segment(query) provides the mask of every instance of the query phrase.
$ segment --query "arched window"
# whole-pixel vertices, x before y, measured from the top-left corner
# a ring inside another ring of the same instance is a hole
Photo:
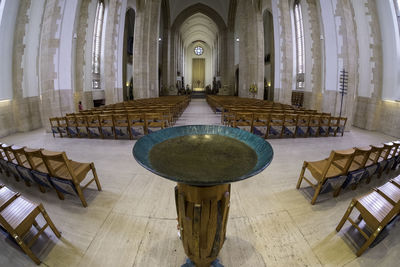
[[[93,82],[93,86],[91,86],[95,89],[100,89],[100,71],[101,49],[101,44],[102,34],[104,15],[104,0],[99,0],[97,6],[95,21],[93,35],[92,58],[92,64]]]
[[[300,0],[296,0],[294,3],[294,16],[295,32],[296,54],[296,89],[303,89],[304,87],[304,81],[305,63],[304,40],[303,18],[302,15],[300,3]]]

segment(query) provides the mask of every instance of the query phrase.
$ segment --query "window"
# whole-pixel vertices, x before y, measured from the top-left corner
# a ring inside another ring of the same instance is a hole
[[[300,2],[301,1],[297,0],[294,3],[294,16],[295,32],[296,54],[296,89],[303,89],[304,87],[304,79],[305,63],[304,40],[304,36],[303,21],[301,9]]]
[[[93,86],[91,86],[95,89],[99,89],[100,87],[100,70],[101,48],[101,44],[102,34],[104,15],[104,4],[103,0],[99,0],[98,3],[96,13],[94,28],[93,36],[92,57],[92,64],[93,82]]]
[[[194,49],[194,53],[198,56],[202,55],[203,53],[203,48],[199,46],[196,46]]]

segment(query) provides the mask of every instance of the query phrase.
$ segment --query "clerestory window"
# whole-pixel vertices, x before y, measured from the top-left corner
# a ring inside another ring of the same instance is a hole
[[[104,2],[103,0],[99,0],[97,6],[93,35],[92,58],[92,63],[93,85],[93,89],[100,89],[100,74],[101,52],[101,45],[102,33],[104,17]]]
[[[301,1],[297,0],[294,3],[294,17],[295,31],[296,53],[296,89],[303,89],[304,87],[304,81],[305,63],[304,40],[304,36],[303,19],[301,9],[300,2]]]

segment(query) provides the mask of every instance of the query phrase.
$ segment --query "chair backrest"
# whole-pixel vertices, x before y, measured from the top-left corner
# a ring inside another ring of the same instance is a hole
[[[369,158],[372,148],[370,147],[364,147],[360,148],[358,147],[354,147],[355,151],[354,156],[349,169],[350,171],[357,170],[357,169],[364,168]]]
[[[76,123],[78,127],[86,127],[88,126],[87,121],[87,116],[85,115],[79,115],[75,116],[76,118]]]
[[[330,155],[328,159],[328,163],[325,167],[322,173],[322,177],[326,178],[329,170],[331,168],[336,168],[340,171],[339,175],[342,175],[347,173],[351,163],[354,156],[355,150],[353,149],[349,149],[345,150],[333,150]]]
[[[320,121],[321,117],[320,115],[313,115],[310,117],[309,126],[318,126],[320,125]]]
[[[296,126],[297,124],[298,119],[298,115],[294,114],[285,114],[284,119],[284,125],[287,126]]]
[[[119,127],[128,127],[129,123],[128,122],[128,118],[127,114],[114,114],[113,117],[114,122],[114,126]]]
[[[324,115],[320,117],[320,126],[329,126],[330,124],[330,117],[331,119],[330,115]]]
[[[330,117],[330,119],[329,126],[332,127],[337,127],[339,126],[340,118],[338,117]]]
[[[380,160],[384,160],[388,159],[390,154],[391,154],[391,151],[395,145],[391,142],[383,143],[384,147],[380,156]]]
[[[369,160],[368,160],[366,165],[369,166],[373,164],[376,164],[381,156],[384,146],[382,145],[370,145],[371,147],[371,151],[369,156]]]
[[[400,141],[393,141],[392,143],[394,144],[389,154],[388,158],[393,158],[397,156],[398,154],[399,156],[400,148]]]
[[[41,149],[38,149],[24,148],[24,151],[27,159],[32,170],[38,170],[38,166],[40,165],[44,165],[46,170],[48,171],[43,160],[42,154],[40,152]]]
[[[50,175],[54,177],[57,177],[57,172],[58,170],[63,169],[68,172],[66,174],[74,181],[76,181],[76,177],[71,166],[70,165],[69,160],[65,152],[56,152],[44,150],[40,150],[40,152],[46,165]],[[59,164],[54,164],[54,163],[58,163]]]
[[[6,160],[13,163],[17,163],[17,162],[11,150],[12,145],[2,144],[1,146],[6,157]]]
[[[58,118],[56,117],[52,117],[54,118],[49,118],[50,124],[52,128],[54,127],[58,127]]]
[[[15,159],[20,166],[28,167],[30,167],[26,165],[30,164],[27,162],[27,158],[24,150],[25,148],[26,147],[22,147],[14,145],[10,148],[10,149],[13,154]]]
[[[253,121],[253,116],[254,116],[252,112],[236,112],[235,114],[234,125],[233,125],[234,127],[239,126],[251,126]]]
[[[77,120],[75,115],[69,115],[71,116],[66,116],[66,120],[67,126],[72,127],[76,127],[77,125]]]
[[[145,123],[145,115],[142,113],[129,113],[128,116],[128,122],[130,126],[137,125],[144,125]]]
[[[285,115],[281,113],[272,113],[270,117],[270,125],[275,126],[283,126],[284,122],[284,117]]]
[[[58,122],[58,126],[61,127],[66,127],[67,125],[67,121],[66,117],[59,117],[57,118]]]
[[[301,114],[299,115],[298,116],[297,125],[300,126],[308,126],[310,121],[310,115]]]
[[[103,127],[113,127],[114,125],[113,121],[113,117],[112,113],[108,113],[110,114],[103,114],[99,115],[100,125]]]
[[[88,127],[100,127],[100,123],[98,115],[88,115],[86,116],[87,122]]]

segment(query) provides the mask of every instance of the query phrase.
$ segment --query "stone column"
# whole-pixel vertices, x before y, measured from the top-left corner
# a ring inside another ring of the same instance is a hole
[[[339,65],[339,73],[342,67],[344,67],[348,73],[348,81],[347,94],[344,99],[343,103],[342,116],[347,117],[348,119],[347,124],[348,126],[352,125],[353,119],[353,111],[355,107],[355,101],[357,94],[356,88],[358,76],[358,57],[357,32],[356,25],[354,19],[354,12],[353,7],[349,0],[341,0],[337,2],[335,14],[340,20],[340,25],[337,32],[341,36],[343,41],[339,47],[339,51],[338,55],[339,61],[343,63]],[[336,95],[336,106],[332,113],[339,115],[341,96],[337,90]]]
[[[259,90],[255,97],[263,100],[263,87],[264,67],[263,60],[264,56],[263,29],[262,16],[261,12],[258,8],[256,3],[249,3],[249,1],[243,0],[238,0],[237,19],[240,19],[240,30],[239,37],[240,41],[239,50],[239,97],[252,97],[252,95],[249,91],[251,84],[255,83]]]
[[[159,45],[158,41],[159,35],[160,15],[161,5],[161,0],[151,0],[148,7],[150,15],[147,18],[147,23],[149,24],[148,41],[148,52],[149,50],[148,59],[149,62],[148,67],[148,97],[159,97],[159,59]]]
[[[307,100],[308,93],[305,94],[305,107],[312,109],[321,110],[322,98],[322,78],[321,73],[323,72],[322,63],[322,52],[321,31],[319,5],[316,0],[306,0],[305,4],[308,15],[309,23],[310,27],[309,31],[311,35],[311,48],[310,55],[312,58],[312,66],[309,68],[305,67],[307,72],[306,75],[311,75],[311,87],[312,93]]]
[[[29,97],[24,97],[23,81],[27,79],[24,70],[25,65],[24,60],[26,50],[27,42],[25,37],[26,35],[27,26],[30,22],[30,16],[31,0],[20,1],[15,28],[14,37],[13,62],[13,98],[12,103],[14,124],[16,131],[27,131],[42,127],[42,125],[40,117],[39,96]],[[38,85],[36,82],[36,88],[38,92]],[[35,81],[25,81],[29,83]]]
[[[56,86],[55,82],[59,75],[57,71],[58,67],[55,66],[56,58],[60,48],[60,36],[59,36],[62,17],[61,8],[63,1],[57,0],[46,0],[42,24],[39,57],[39,67],[40,71],[39,80],[41,91],[41,103],[40,107],[41,111],[41,118],[43,126],[48,130],[50,130],[49,117],[64,116],[66,112],[74,112],[72,105],[73,101],[72,90],[59,90]]]
[[[104,49],[103,68],[104,70],[102,80],[103,80],[106,104],[110,104],[123,101],[123,88],[116,88],[116,82],[118,78],[117,73],[116,65],[118,61],[117,58],[117,53],[119,30],[119,22],[124,20],[125,12],[121,12],[121,0],[108,1],[107,11],[106,25]]]
[[[278,15],[278,19],[280,28],[280,36],[275,35],[276,38],[279,38],[280,48],[280,59],[274,59],[276,60],[280,60],[280,81],[275,81],[274,101],[283,103],[287,104],[291,104],[291,100],[292,90],[294,84],[293,57],[293,52],[292,31],[291,18],[290,13],[292,9],[289,6],[289,1],[278,1],[278,6],[279,14],[273,14],[274,16]],[[281,83],[281,88],[275,87]]]
[[[91,62],[86,62],[86,57],[85,55],[89,47],[91,52],[92,43],[90,42],[91,38],[87,40],[87,35],[89,23],[88,24],[89,14],[89,5],[92,0],[82,0],[80,3],[80,8],[78,8],[79,15],[78,16],[76,38],[75,70],[75,82],[74,103],[75,111],[78,111],[78,105],[79,101],[82,101],[83,107],[87,109],[93,108],[93,98],[91,88],[85,88],[85,79],[91,79],[91,76],[87,77],[85,74],[85,69],[88,63],[91,67]]]

